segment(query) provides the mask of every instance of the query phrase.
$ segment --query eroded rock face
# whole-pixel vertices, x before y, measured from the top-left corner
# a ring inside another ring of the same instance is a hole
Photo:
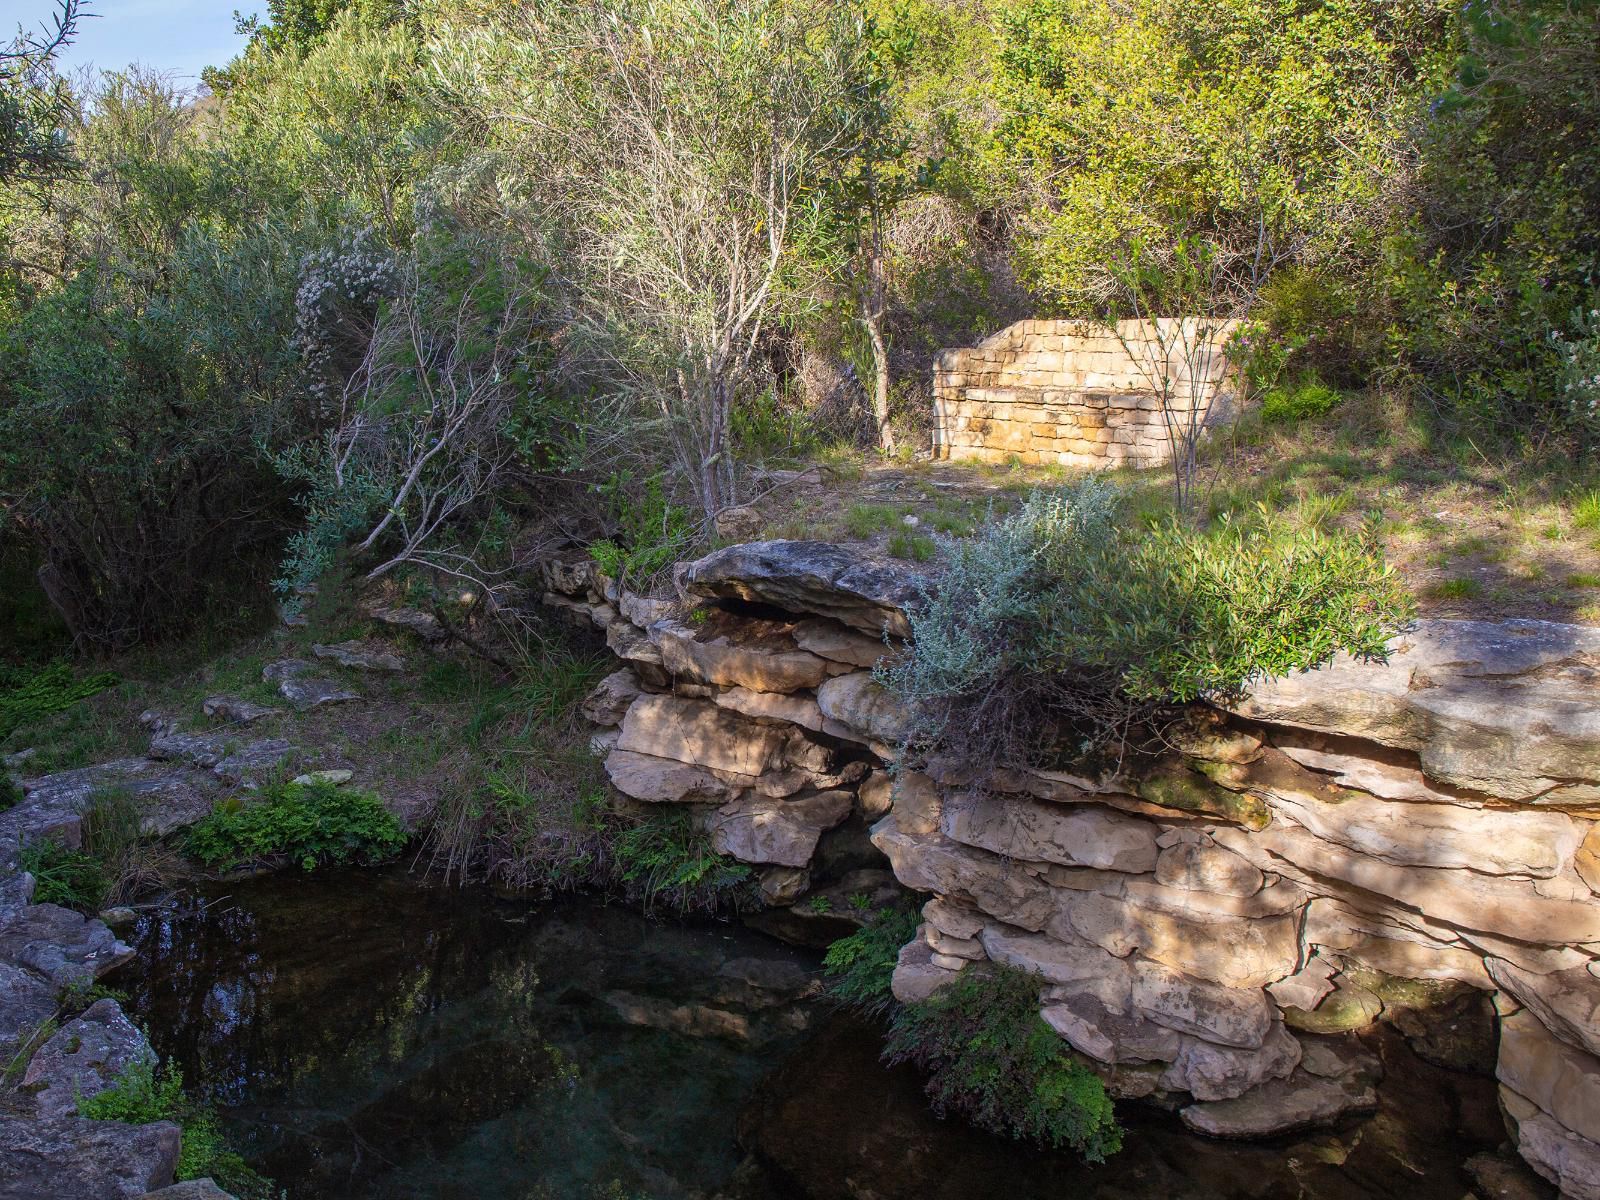
[[[1012,858],[1141,874],[1155,869],[1158,853],[1154,825],[1098,806],[1066,807],[1020,798],[1001,800],[984,794],[968,792],[946,796],[942,808],[942,832],[953,840]]]
[[[80,1016],[65,1024],[34,1054],[23,1079],[23,1089],[33,1094],[35,1116],[50,1118],[76,1115],[78,1098],[88,1098],[112,1086],[131,1065],[154,1061],[154,1054],[144,1034],[130,1022],[116,1001],[108,998],[97,1001]]]
[[[904,609],[918,596],[918,579],[902,568],[869,559],[845,547],[815,541],[767,541],[729,547],[688,565],[681,576],[687,593],[704,600],[733,599],[769,603],[792,613],[825,616],[872,635],[908,636],[910,632]]]
[[[715,848],[744,862],[802,868],[810,862],[821,834],[843,822],[853,807],[853,795],[845,791],[832,791],[794,799],[749,798],[726,805],[706,820]]]
[[[823,730],[840,737],[892,746],[903,740],[907,730],[907,717],[900,703],[873,679],[871,672],[863,671],[830,678],[817,689],[817,701],[826,721]]]
[[[787,739],[784,733],[771,727],[744,720],[710,703],[665,695],[643,695],[634,702],[623,721],[618,749],[755,777],[780,764]]]
[[[649,627],[647,637],[660,649],[663,667],[676,678],[711,685],[744,688],[754,692],[785,693],[817,687],[835,671],[829,661],[804,650],[736,644],[724,636],[701,641],[695,628],[664,620]]]
[[[633,701],[643,692],[635,672],[627,667],[609,674],[595,686],[580,704],[580,711],[585,718],[604,728],[620,725]]]

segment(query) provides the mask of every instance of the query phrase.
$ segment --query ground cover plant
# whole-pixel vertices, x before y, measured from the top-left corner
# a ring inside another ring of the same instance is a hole
[[[371,793],[322,781],[301,784],[289,782],[269,785],[255,799],[224,801],[187,833],[186,852],[208,865],[226,870],[251,861],[283,856],[305,869],[356,862],[380,862],[397,854],[408,838],[398,819]]]

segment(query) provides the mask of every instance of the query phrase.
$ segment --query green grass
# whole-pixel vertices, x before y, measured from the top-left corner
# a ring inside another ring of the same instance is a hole
[[[1566,578],[1567,587],[1578,588],[1600,588],[1600,574],[1588,573],[1573,573]]]
[[[1483,593],[1483,586],[1478,580],[1466,577],[1458,577],[1440,582],[1429,589],[1430,595],[1437,599],[1446,600],[1467,600],[1479,598]]]
[[[1600,489],[1592,489],[1584,494],[1574,503],[1572,513],[1572,522],[1575,527],[1581,529],[1600,529]]]
[[[932,560],[937,550],[936,544],[932,539],[922,535],[902,531],[891,534],[888,544],[888,553],[893,557],[921,563]]]
[[[29,843],[21,848],[18,861],[21,869],[35,877],[34,902],[55,904],[88,914],[98,912],[109,889],[103,866],[95,857],[81,850],[73,849],[51,837]]]
[[[893,506],[881,504],[855,503],[845,510],[842,518],[844,527],[850,538],[865,539],[894,527],[901,519],[904,510]]]
[[[165,883],[167,854],[157,843],[141,834],[141,814],[136,804],[125,794],[113,789],[95,793],[82,816],[82,846],[74,850],[51,838],[23,845],[18,858],[22,868],[35,876],[35,902],[57,904],[89,915]]]

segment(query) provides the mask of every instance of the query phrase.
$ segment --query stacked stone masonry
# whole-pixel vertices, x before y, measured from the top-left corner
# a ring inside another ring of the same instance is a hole
[[[1232,325],[1187,320],[1125,321],[1114,327],[1063,321],[1029,320],[1014,324],[975,347],[945,350],[936,357],[933,376],[935,458],[1056,465],[1085,468],[1158,466],[1171,458],[1167,416],[1183,426],[1198,406],[1208,425],[1227,419],[1234,407],[1222,349]]]
[[[1508,1131],[1530,1164],[1570,1198],[1600,1199],[1600,630],[1540,622],[1425,621],[1395,641],[1388,664],[1344,661],[1260,687],[1232,713],[1197,708],[1170,756],[1135,773],[1090,777],[935,761],[920,771],[894,768],[905,717],[870,671],[908,633],[903,609],[916,584],[898,570],[820,543],[776,542],[731,547],[679,570],[679,593],[702,607],[692,622],[679,606],[625,594],[584,564],[547,570],[548,600],[601,627],[625,664],[587,702],[613,784],[639,804],[693,804],[721,850],[759,868],[767,902],[787,906],[814,895],[811,873],[820,839],[852,816],[867,821],[899,884],[927,896],[919,936],[902,950],[893,988],[902,1002],[923,999],[976,963],[1003,962],[1038,974],[1042,1018],[1103,1075],[1114,1094],[1174,1105],[1191,1129],[1223,1137],[1261,1136],[1330,1122],[1374,1106],[1379,1066],[1351,1035],[1412,995],[1477,1005],[1499,1025],[1497,1070]]]

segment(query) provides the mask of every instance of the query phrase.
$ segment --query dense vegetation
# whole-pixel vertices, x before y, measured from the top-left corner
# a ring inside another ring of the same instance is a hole
[[[928,355],[1027,315],[1103,316],[1184,307],[1247,322],[1236,354],[1280,421],[1329,410],[1341,389],[1382,390],[1445,453],[1541,461],[1577,480],[1600,432],[1595,262],[1600,248],[1600,74],[1595,0],[1131,0],[864,0],[852,6],[785,0],[485,4],[475,0],[280,0],[198,100],[138,67],[70,85],[52,71],[53,36],[14,43],[0,60],[8,140],[0,149],[0,552],[29,569],[79,647],[108,651],[181,632],[274,578],[286,600],[347,551],[366,573],[491,592],[550,537],[605,539],[634,571],[708,534],[712,515],[750,495],[752,459],[841,439],[914,450],[925,417]]]

